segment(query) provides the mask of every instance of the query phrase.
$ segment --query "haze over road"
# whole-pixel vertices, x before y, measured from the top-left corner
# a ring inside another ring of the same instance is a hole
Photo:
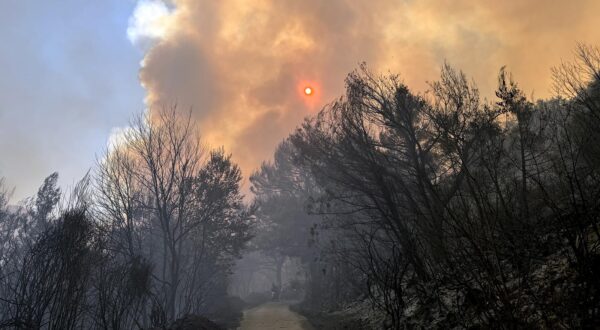
[[[287,304],[280,302],[271,302],[248,310],[244,312],[244,318],[241,324],[240,330],[270,330],[274,329],[297,330],[314,330],[314,328],[310,326],[306,318],[290,310]]]

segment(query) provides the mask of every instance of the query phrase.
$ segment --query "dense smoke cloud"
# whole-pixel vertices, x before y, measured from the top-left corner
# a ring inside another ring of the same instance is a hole
[[[142,65],[141,80],[147,91],[147,103],[150,108],[175,102],[181,107],[190,107],[202,130],[204,141],[213,146],[224,146],[242,166],[245,177],[271,154],[277,144],[305,117],[343,93],[344,76],[364,60],[373,71],[400,73],[405,82],[414,89],[425,92],[428,81],[435,80],[444,61],[463,70],[479,84],[483,95],[493,95],[497,72],[505,64],[526,91],[540,97],[551,96],[550,68],[569,58],[576,42],[597,44],[600,39],[600,30],[596,29],[595,13],[600,12],[600,2],[591,0],[574,2],[554,1],[505,1],[487,2],[459,1],[413,1],[379,0],[373,1],[327,0],[284,1],[262,0],[215,1],[211,0],[174,0],[174,9],[166,24],[164,37],[148,53]],[[310,97],[303,96],[302,89],[307,83],[314,87],[317,93]]]

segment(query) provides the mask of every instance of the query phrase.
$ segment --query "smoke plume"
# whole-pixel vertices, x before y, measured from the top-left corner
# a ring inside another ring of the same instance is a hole
[[[596,22],[600,2],[591,0],[571,2],[561,1],[414,1],[383,0],[365,1],[343,0],[235,0],[225,1],[203,0],[174,0],[168,20],[163,20],[164,35],[148,52],[143,62],[140,76],[147,93],[148,108],[175,102],[181,107],[192,107],[193,115],[199,124],[205,141],[213,147],[224,146],[241,165],[246,177],[271,155],[276,145],[306,117],[343,93],[344,77],[364,60],[373,71],[398,73],[409,86],[419,92],[426,91],[428,81],[435,80],[444,61],[462,70],[476,81],[484,95],[493,95],[498,69],[505,64],[525,90],[539,98],[551,95],[550,68],[572,58],[571,53],[577,42],[598,43],[600,35]],[[315,94],[307,98],[302,91],[307,84],[314,88]]]

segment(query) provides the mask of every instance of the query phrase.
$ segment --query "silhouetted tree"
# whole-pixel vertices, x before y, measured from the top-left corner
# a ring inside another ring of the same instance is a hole
[[[213,288],[222,288],[233,258],[237,256],[247,240],[252,213],[243,203],[239,187],[242,179],[240,170],[222,150],[210,152],[206,158],[200,144],[198,134],[189,114],[185,117],[173,107],[137,118],[125,134],[120,144],[113,146],[99,162],[97,189],[99,193],[99,212],[110,245],[126,259],[135,260],[141,256],[153,264],[152,279],[152,290],[155,320],[169,322],[182,315],[190,313],[200,313],[205,310],[214,294]],[[225,294],[223,289],[218,294]]]

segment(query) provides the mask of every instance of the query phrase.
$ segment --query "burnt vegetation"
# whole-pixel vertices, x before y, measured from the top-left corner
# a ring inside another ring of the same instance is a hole
[[[9,206],[10,190],[0,193],[0,329],[116,329],[198,327],[236,327],[244,302],[230,295],[237,294],[253,306],[274,299],[301,301],[293,307],[325,330],[338,327],[405,329],[419,328],[496,329],[542,328],[555,329],[591,328],[600,323],[600,83],[600,49],[580,44],[574,62],[566,62],[553,70],[556,96],[546,100],[531,100],[503,67],[499,72],[495,100],[485,100],[463,73],[444,64],[440,78],[423,94],[414,93],[395,75],[379,76],[362,66],[346,78],[346,94],[306,121],[278,146],[273,158],[249,177],[254,199],[249,203],[241,193],[242,171],[222,149],[208,150],[198,141],[198,133],[189,116],[170,108],[134,120],[117,145],[111,146],[98,160],[96,168],[65,197],[57,186],[57,173],[48,176],[36,196],[16,206]]]
[[[71,197],[61,200],[56,173],[46,179],[37,196],[18,207],[7,208],[8,192],[3,193],[1,218],[2,236],[0,328],[35,329],[71,329],[88,328],[107,329],[166,328],[187,323],[214,324],[208,321],[195,320],[191,315],[202,315],[221,322],[221,327],[236,324],[241,317],[241,306],[233,308],[237,301],[227,296],[227,277],[235,260],[250,237],[251,211],[243,202],[240,191],[241,171],[222,150],[205,151],[199,143],[197,133],[189,118],[180,115],[172,108],[163,110],[153,118],[142,116],[136,119],[117,145],[111,146],[99,160],[95,170],[79,183]]]
[[[556,98],[531,101],[505,69],[500,70],[495,101],[482,100],[477,89],[462,73],[445,64],[440,77],[425,94],[415,94],[395,76],[376,76],[363,67],[347,76],[347,94],[308,120],[279,147],[273,163],[266,164],[252,179],[259,197],[259,214],[274,205],[295,204],[305,209],[306,254],[306,297],[298,309],[314,319],[329,317],[319,312],[337,310],[329,327],[349,317],[356,328],[379,327],[382,323],[389,328],[587,328],[599,324],[599,253],[598,210],[600,199],[598,132],[600,107],[600,53],[597,48],[580,45],[575,62],[565,63],[553,70]],[[285,207],[278,225],[285,225],[295,208]],[[371,316],[364,312],[365,307],[377,311]]]

